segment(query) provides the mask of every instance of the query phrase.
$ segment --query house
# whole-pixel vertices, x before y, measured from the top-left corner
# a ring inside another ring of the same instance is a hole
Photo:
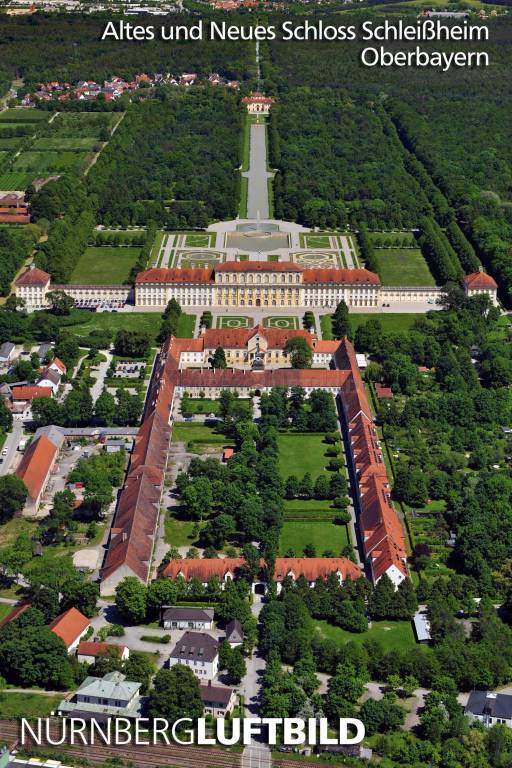
[[[12,387],[10,401],[6,404],[12,412],[14,418],[20,419],[24,421],[32,421],[32,402],[35,398],[44,397],[53,397],[53,389],[43,386],[20,385]]]
[[[465,708],[465,715],[471,720],[480,722],[486,727],[491,727],[497,724],[502,724],[512,728],[512,695],[478,690],[472,690]]]
[[[418,610],[412,619],[417,642],[422,643],[429,644],[432,639],[430,629],[430,623],[428,619],[426,611],[422,610]]]
[[[84,663],[91,664],[95,662],[97,658],[109,656],[116,653],[122,661],[128,660],[130,652],[127,646],[102,642],[88,641],[81,640],[77,647],[77,658],[80,663]]]
[[[41,362],[45,359],[48,354],[48,353],[52,351],[53,345],[49,342],[42,342],[37,351],[37,354]]]
[[[242,645],[244,640],[244,634],[241,622],[235,619],[227,624],[226,629],[226,635],[225,639],[229,644],[231,648],[238,647]]]
[[[7,365],[12,360],[14,353],[15,349],[15,345],[10,342],[4,342],[0,347],[0,365]]]
[[[64,441],[64,433],[59,427],[50,426],[38,428],[30,445],[25,452],[16,472],[26,485],[28,493],[25,509],[25,514],[33,514],[37,512],[43,495],[60,450]]]
[[[465,276],[463,279],[463,287],[467,297],[472,297],[478,295],[487,295],[491,301],[493,305],[497,305],[497,283],[491,276],[482,271],[479,271]]]
[[[274,102],[274,98],[263,96],[265,95],[259,92],[255,92],[255,93],[242,99],[242,103],[246,106],[248,113],[257,113],[268,114],[272,105]]]
[[[176,664],[183,664],[189,666],[197,677],[207,680],[211,680],[216,677],[218,672],[219,658],[218,651],[219,645],[217,640],[211,636],[205,633],[193,632],[187,631],[183,636],[176,644],[169,657],[168,663],[170,668]]]
[[[55,618],[49,625],[50,630],[55,634],[62,639],[66,646],[68,653],[73,653],[78,646],[81,639],[87,632],[90,626],[90,620],[75,608],[72,607]]]
[[[390,400],[394,397],[392,389],[380,383],[375,383],[375,390],[378,400]]]
[[[234,454],[234,449],[228,447],[223,450],[222,459],[224,463],[228,461]]]
[[[58,710],[61,715],[79,717],[85,719],[95,719],[99,716],[104,716],[134,718],[140,717],[142,702],[140,694],[141,683],[128,681],[125,675],[116,671],[106,674],[103,678],[87,677],[77,690],[67,699],[60,702]]]
[[[54,395],[56,394],[61,383],[62,378],[66,372],[66,366],[56,357],[43,369],[37,382],[39,386],[48,387],[52,389]]]
[[[214,609],[178,607],[169,607],[162,611],[162,621],[164,629],[184,629],[211,630],[213,627]]]
[[[236,695],[233,689],[227,687],[216,685],[212,685],[210,681],[207,685],[200,685],[200,694],[203,704],[205,715],[210,715],[214,717],[225,717],[232,713],[236,702]]]

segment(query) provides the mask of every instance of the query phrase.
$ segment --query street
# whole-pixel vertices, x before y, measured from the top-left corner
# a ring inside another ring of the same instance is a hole
[[[14,420],[12,431],[8,434],[2,450],[2,457],[3,461],[0,465],[0,475],[4,475],[10,472],[16,455],[17,449],[23,434],[23,422],[19,420]],[[7,451],[6,455],[3,455],[3,451]]]

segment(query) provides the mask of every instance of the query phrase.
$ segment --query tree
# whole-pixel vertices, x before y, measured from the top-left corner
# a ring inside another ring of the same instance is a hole
[[[427,501],[428,497],[427,478],[424,472],[419,468],[401,463],[398,467],[393,493],[395,498],[411,506],[423,506]]]
[[[13,418],[11,413],[5,405],[3,399],[0,403],[0,429],[5,432],[9,431],[12,427],[13,422]]]
[[[136,577],[129,576],[124,578],[122,582],[117,586],[116,591],[115,602],[118,609],[125,620],[131,624],[138,624],[142,622],[146,615],[146,601],[147,591],[146,586],[139,581]]]
[[[99,594],[99,587],[97,583],[84,581],[78,578],[65,583],[62,590],[61,606],[61,610],[64,611],[71,607],[75,607],[88,618],[92,618],[96,613],[96,605]]]
[[[224,349],[221,347],[217,347],[214,353],[211,364],[213,369],[226,369],[227,367],[226,357]]]
[[[141,331],[135,331],[121,330],[116,334],[114,345],[114,350],[117,355],[129,357],[145,357],[149,349],[150,341],[148,334]]]
[[[0,674],[11,684],[26,687],[38,686],[54,689],[67,689],[73,686],[74,678],[70,661],[64,642],[46,626],[26,626],[21,633],[16,626],[16,622],[11,622],[8,626],[3,628],[1,632],[0,653]]]
[[[348,306],[343,299],[338,304],[332,318],[332,330],[337,339],[342,339],[344,336],[351,337],[351,329]]]
[[[151,582],[147,590],[147,610],[154,616],[158,616],[160,609],[164,606],[172,606],[176,601],[179,590],[179,585],[168,578],[160,578],[155,581]]]
[[[201,699],[198,679],[189,667],[181,664],[176,664],[169,669],[160,669],[156,675],[154,682],[154,689],[150,692],[148,709],[151,717],[162,717],[172,723],[181,718],[189,718],[195,721],[203,715],[203,704]]]
[[[38,397],[33,399],[32,404],[32,413],[35,424],[38,427],[50,425],[58,425],[62,423],[63,419],[63,415],[62,408],[59,402],[50,397]]]
[[[6,522],[16,515],[21,513],[25,504],[28,492],[23,480],[14,474],[8,474],[0,477],[0,523]]]
[[[53,291],[48,294],[48,298],[53,314],[57,316],[66,316],[70,314],[72,308],[75,306],[75,300],[63,291]]]
[[[286,355],[289,355],[292,368],[299,369],[304,369],[311,368],[312,362],[312,351],[306,339],[302,337],[292,337],[287,340],[285,346],[284,351]]]
[[[114,396],[105,389],[99,396],[95,404],[95,417],[100,420],[102,424],[109,425],[113,422],[116,411],[116,402]]]
[[[123,671],[128,680],[142,683],[141,691],[142,695],[148,695],[151,678],[154,673],[154,667],[152,662],[145,653],[135,651],[131,651],[129,658],[124,662]]]
[[[240,648],[234,647],[236,648],[232,648],[227,661],[226,670],[232,684],[239,684],[247,672],[246,663],[241,651]]]
[[[370,736],[376,733],[386,733],[397,730],[403,724],[405,717],[405,713],[403,709],[393,701],[393,698],[386,696],[378,701],[369,698],[362,706],[360,710],[360,717],[365,725],[366,733]]]

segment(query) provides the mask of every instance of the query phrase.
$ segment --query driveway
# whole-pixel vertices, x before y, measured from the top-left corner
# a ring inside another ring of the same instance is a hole
[[[102,351],[102,355],[105,357],[105,361],[100,362],[96,369],[91,369],[91,376],[96,379],[90,390],[93,403],[95,403],[100,395],[102,393],[105,379],[112,360],[112,353],[109,351]]]
[[[14,420],[12,431],[7,436],[2,449],[2,457],[3,461],[0,465],[0,475],[4,475],[10,472],[16,455],[17,449],[23,434],[23,422],[18,420]],[[3,455],[3,451],[7,451],[6,455]]]

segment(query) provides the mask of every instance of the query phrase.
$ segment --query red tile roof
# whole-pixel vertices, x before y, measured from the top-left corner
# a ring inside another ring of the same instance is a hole
[[[31,219],[30,215],[22,214],[4,213],[0,215],[0,223],[26,224],[30,223]]]
[[[50,279],[50,275],[37,267],[29,267],[23,274],[18,277],[15,284],[18,285],[45,285]]]
[[[250,328],[224,329],[207,329],[201,337],[204,349],[215,349],[220,346],[225,349],[235,349],[246,348],[250,340],[258,335],[265,338],[270,349],[284,349],[288,340],[292,338],[300,337],[305,338],[311,346],[314,336],[306,330],[284,330],[272,328],[266,328],[260,325]]]
[[[12,396],[14,401],[28,401],[38,397],[52,397],[53,391],[51,387],[39,386],[33,385],[35,386],[16,386],[12,388]]]
[[[43,434],[32,442],[24,454],[22,459],[15,473],[23,480],[28,491],[29,496],[33,500],[38,498],[43,488],[58,451],[57,447],[47,438]]]
[[[497,290],[497,283],[491,276],[484,272],[476,272],[465,276],[463,279],[466,288],[475,289],[483,288]]]
[[[26,601],[28,602],[23,602],[13,607],[13,608],[0,622],[0,628],[16,619],[21,615],[27,610],[32,607],[30,602]]]
[[[371,565],[373,577],[375,582],[394,565],[404,577],[408,575],[406,563],[407,554],[404,534],[402,524],[391,502],[391,489],[377,433],[352,344],[347,339],[343,339],[335,356],[336,366],[350,369],[346,381],[342,388],[342,399],[346,420],[348,424],[352,460],[357,474],[359,498],[360,516],[359,522],[362,535],[364,552]]]
[[[303,275],[303,280],[304,284],[344,284],[348,285],[363,284],[380,285],[380,279],[377,274],[366,269],[305,269]]]
[[[220,264],[215,267],[215,272],[301,272],[305,272],[304,268],[300,265],[293,262],[280,262],[258,261],[228,261]]]
[[[375,383],[375,389],[378,399],[393,399],[394,396],[391,387],[389,387],[379,383]]]
[[[137,274],[135,282],[138,284],[154,284],[177,283],[204,284],[213,282],[214,276],[213,270],[209,269],[175,268],[152,268],[142,271]]]
[[[71,646],[77,639],[90,625],[90,620],[81,613],[76,608],[72,607],[54,619],[49,625],[50,630],[63,640],[67,648]]]
[[[114,650],[120,657],[125,649],[125,646],[103,642],[85,641],[80,641],[77,647],[77,654],[97,657],[108,656]]]
[[[362,575],[361,570],[347,558],[324,558],[320,557],[310,558],[275,558],[274,581],[282,582],[288,575],[296,579],[303,575],[308,581],[315,581],[319,579],[327,579],[332,573],[340,573],[343,580],[348,578],[357,579]],[[195,559],[172,560],[162,569],[162,575],[172,579],[183,577],[187,582],[193,579],[197,579],[203,583],[214,577],[224,580],[227,575],[235,576],[246,561],[242,558],[200,558]],[[261,559],[260,568],[264,569],[265,563]]]

